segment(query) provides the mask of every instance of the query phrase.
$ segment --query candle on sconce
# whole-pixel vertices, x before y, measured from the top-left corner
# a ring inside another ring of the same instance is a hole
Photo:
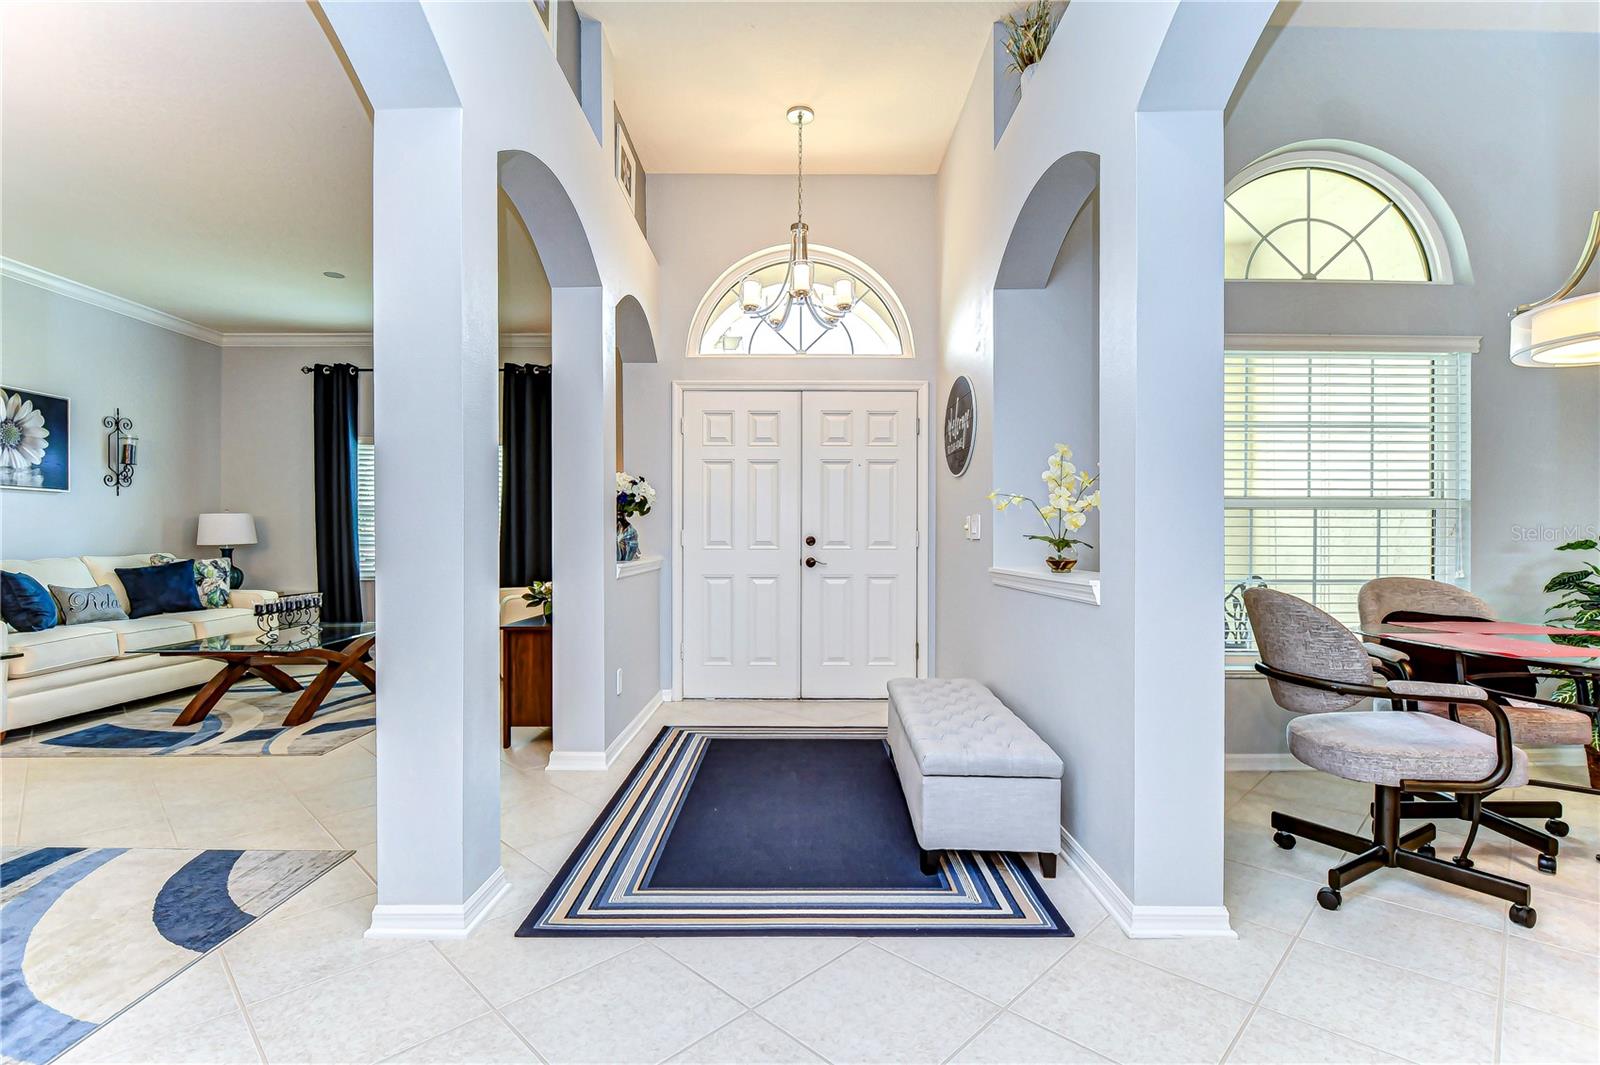
[[[119,454],[119,466],[136,467],[139,440],[137,436],[125,436],[121,439]]]

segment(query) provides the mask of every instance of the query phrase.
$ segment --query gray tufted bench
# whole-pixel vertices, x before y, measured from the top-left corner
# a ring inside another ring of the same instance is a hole
[[[978,681],[967,679],[897,679],[889,682],[888,741],[922,854],[923,872],[931,874],[938,866],[937,850],[1037,851],[1044,876],[1054,877],[1060,837],[1060,792],[1063,763],[1046,743]]]

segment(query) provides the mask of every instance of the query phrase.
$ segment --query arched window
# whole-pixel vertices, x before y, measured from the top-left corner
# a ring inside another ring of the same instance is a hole
[[[1420,198],[1401,179],[1365,160],[1333,152],[1290,152],[1269,156],[1248,168],[1230,183],[1225,200],[1225,278],[1231,280],[1298,280],[1317,281],[1448,282],[1450,278],[1440,230]]]
[[[752,318],[742,308],[739,289],[742,277],[753,274],[762,284],[764,304],[775,298],[786,274],[789,245],[770,247],[733,265],[713,285],[702,300],[690,334],[689,355],[699,357],[734,356],[772,357],[819,356],[866,357],[900,357],[912,355],[911,334],[903,307],[884,279],[864,263],[836,250],[813,244],[809,247],[816,285],[829,286],[848,278],[858,296],[852,311],[833,329],[825,331],[803,307],[795,307],[779,330],[765,320]]]

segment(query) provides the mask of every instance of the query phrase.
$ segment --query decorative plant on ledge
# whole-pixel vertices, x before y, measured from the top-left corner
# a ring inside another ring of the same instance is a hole
[[[1560,596],[1558,602],[1546,610],[1548,620],[1579,629],[1600,631],[1600,566],[1585,560],[1578,569],[1558,573],[1545,584],[1544,592]],[[1600,787],[1600,720],[1596,720],[1590,744],[1585,750],[1591,787]],[[1600,541],[1591,538],[1572,541],[1556,548],[1560,551],[1600,551]],[[1560,702],[1577,702],[1576,684],[1569,680],[1560,685],[1553,697]],[[1579,645],[1593,645],[1600,641],[1599,637],[1575,635],[1553,637],[1558,642]]]
[[[1003,21],[1007,31],[1003,46],[1010,60],[1007,69],[1020,75],[1040,61],[1049,45],[1055,26],[1051,0],[1035,0],[1018,16],[1009,14]]]
[[[650,513],[656,496],[656,491],[645,478],[619,471],[616,476],[617,562],[630,562],[639,558],[639,546],[637,532],[628,520],[632,516],[642,516]]]
[[[553,588],[551,582],[541,582],[537,581],[532,583],[527,592],[521,598],[533,608],[538,609],[542,608],[543,614],[547,621],[553,621]]]
[[[1077,545],[1094,546],[1071,535],[1085,526],[1088,512],[1100,507],[1101,499],[1097,476],[1077,469],[1071,461],[1072,451],[1067,444],[1056,444],[1041,477],[1049,493],[1043,505],[1023,494],[992,491],[988,496],[1000,513],[1013,506],[1032,505],[1047,530],[1042,534],[1025,534],[1023,538],[1047,544],[1053,552],[1045,561],[1052,572],[1068,573],[1077,565]]]

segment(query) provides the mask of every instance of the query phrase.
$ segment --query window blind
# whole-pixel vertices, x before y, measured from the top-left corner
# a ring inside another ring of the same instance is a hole
[[[356,461],[358,562],[359,575],[362,580],[375,580],[375,476],[374,445],[369,441],[358,441]]]
[[[1360,585],[1377,576],[1405,575],[1465,583],[1470,494],[1470,358],[1462,353],[1251,351],[1225,355],[1225,593],[1231,600],[1241,584],[1263,583],[1306,599],[1353,627],[1358,622],[1356,603]],[[1227,636],[1229,650],[1250,650],[1254,643],[1231,602]]]

